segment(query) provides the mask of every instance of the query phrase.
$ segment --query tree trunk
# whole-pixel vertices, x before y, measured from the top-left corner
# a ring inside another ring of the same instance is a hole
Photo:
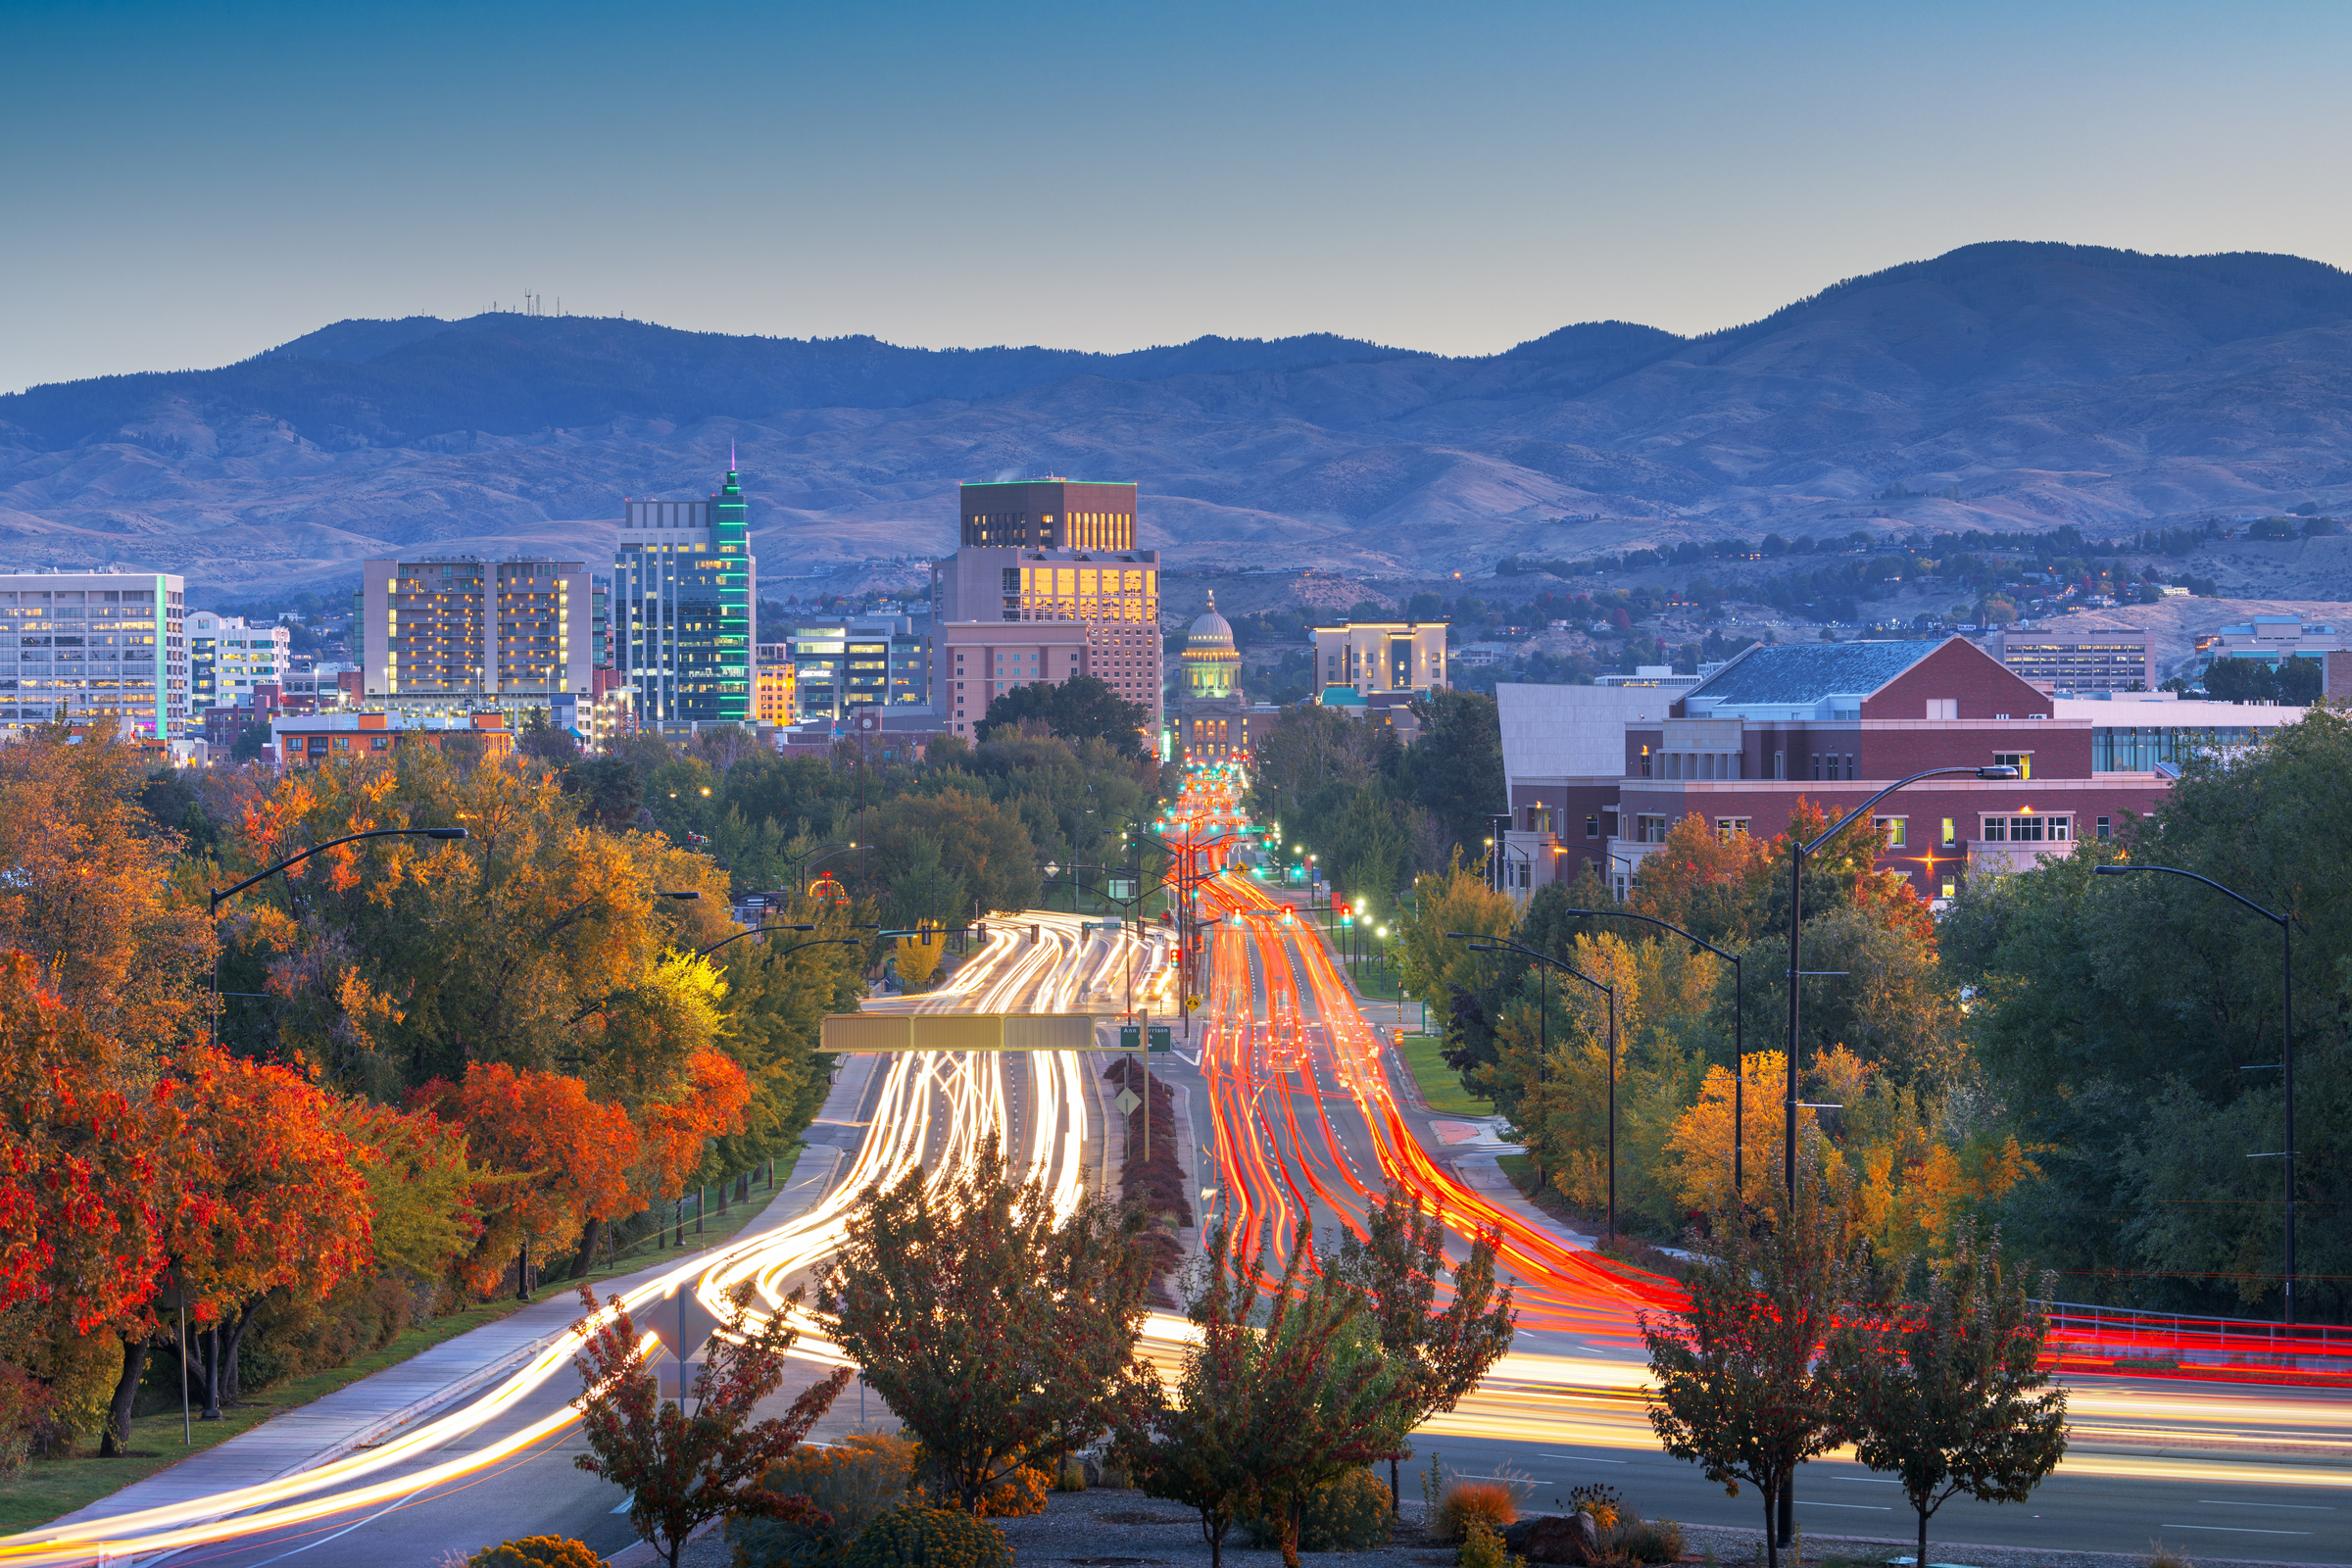
[[[1230,1524],[1230,1516],[1226,1516],[1218,1521],[1212,1530],[1204,1530],[1211,1547],[1212,1561],[1211,1568],[1222,1568],[1221,1559],[1222,1541]]]
[[[184,1365],[187,1376],[194,1384],[192,1398],[199,1407],[208,1409],[217,1407],[209,1371],[197,1347],[201,1344],[202,1335],[190,1334],[184,1342],[176,1336],[170,1343],[174,1354]]]
[[[600,1218],[590,1217],[568,1276],[571,1280],[583,1278],[593,1266],[596,1250],[601,1244],[603,1235],[608,1228],[608,1222]]]
[[[528,1239],[526,1235],[521,1241],[518,1252],[517,1279],[517,1300],[530,1301],[529,1281],[529,1257]]]
[[[243,1337],[262,1303],[262,1298],[257,1298],[241,1308],[229,1336],[221,1360],[220,1385],[224,1401],[233,1402],[241,1396],[240,1364],[239,1355]]]
[[[1763,1489],[1763,1499],[1767,1568],[1779,1568],[1779,1544],[1777,1530],[1777,1489]],[[1925,1568],[1923,1563],[1915,1568]]]
[[[123,1341],[123,1368],[110,1402],[107,1422],[100,1448],[100,1457],[119,1457],[128,1450],[132,1409],[148,1353],[148,1346],[144,1336],[131,1336]]]
[[[206,1330],[204,1337],[205,1347],[205,1382],[207,1401],[202,1418],[209,1421],[221,1419],[221,1401],[220,1339],[220,1329],[216,1326]]]
[[[1918,1517],[1918,1543],[1915,1568],[1927,1568],[1928,1558],[1927,1550],[1930,1513],[1926,1508],[1921,1507],[1916,1509]]]

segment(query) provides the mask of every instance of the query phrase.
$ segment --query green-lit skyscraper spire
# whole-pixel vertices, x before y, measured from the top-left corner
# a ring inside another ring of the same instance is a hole
[[[632,690],[637,722],[647,728],[753,721],[753,613],[757,576],[748,542],[748,513],[732,449],[724,488],[705,502],[626,501],[615,565],[613,617],[615,649],[624,680]]]

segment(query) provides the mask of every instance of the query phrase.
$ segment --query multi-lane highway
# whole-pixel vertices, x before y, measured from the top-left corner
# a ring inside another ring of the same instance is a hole
[[[1441,1203],[1456,1227],[1495,1229],[1523,1309],[1521,1341],[1481,1390],[1416,1439],[1457,1473],[1522,1477],[1540,1507],[1582,1481],[1615,1484],[1649,1514],[1752,1529],[1754,1497],[1730,1498],[1658,1451],[1642,1411],[1639,1317],[1672,1306],[1672,1285],[1599,1263],[1578,1240],[1528,1207],[1466,1186],[1432,1136],[1404,1075],[1314,928],[1226,862],[1238,821],[1229,783],[1204,778],[1191,788],[1166,831],[1193,882],[1199,922],[1191,988],[1203,1002],[1176,1055],[1154,1056],[1154,1069],[1183,1090],[1218,1219],[1272,1232],[1276,1251],[1329,1246],[1392,1178]],[[179,1549],[173,1561],[246,1565],[293,1560],[428,1564],[506,1535],[570,1534],[609,1553],[630,1540],[618,1493],[571,1467],[578,1444],[568,1345],[557,1344],[503,1384],[382,1444],[292,1478],[65,1529],[33,1530],[0,1544],[0,1561],[80,1562]],[[1936,1540],[2137,1552],[2155,1536],[2203,1555],[2305,1563],[2352,1561],[2351,1404],[2340,1390],[2086,1377],[2074,1379],[2075,1449],[2029,1505],[1946,1504]],[[638,1286],[630,1298],[658,1327],[664,1296],[682,1286],[709,1298],[748,1279],[770,1310],[831,1251],[858,1191],[920,1167],[944,1175],[993,1134],[1066,1205],[1103,1178],[1109,1127],[1086,1057],[1044,1054],[862,1057],[846,1066],[825,1134],[850,1136],[843,1167],[819,1199],[788,1221]],[[1110,1010],[1136,990],[1162,1016],[1179,1005],[1173,934],[1038,912],[990,926],[988,938],[938,992],[872,1005],[929,1010]],[[1909,1520],[1886,1480],[1835,1458],[1806,1467],[1796,1493],[1806,1532],[1909,1539]],[[1181,1317],[1153,1315],[1147,1348],[1165,1366],[1181,1355],[1188,1330]],[[819,1432],[846,1430],[859,1418],[854,1391]],[[800,1382],[815,1376],[830,1349],[811,1332]]]

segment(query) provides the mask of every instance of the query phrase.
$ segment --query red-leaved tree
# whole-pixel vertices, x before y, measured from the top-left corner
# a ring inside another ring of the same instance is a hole
[[[591,1100],[580,1078],[491,1063],[470,1063],[461,1084],[434,1079],[410,1095],[411,1109],[425,1109],[466,1129],[468,1152],[478,1168],[472,1199],[483,1233],[464,1267],[470,1284],[485,1293],[496,1289],[511,1257],[518,1262],[518,1290],[528,1293],[529,1248],[535,1240],[544,1255],[563,1250],[579,1239],[587,1222],[625,1212],[631,1201],[629,1174],[640,1153],[636,1127],[622,1108]]]
[[[575,1457],[576,1467],[620,1486],[630,1494],[630,1524],[674,1568],[680,1549],[695,1528],[727,1513],[790,1521],[810,1515],[807,1497],[781,1497],[760,1485],[768,1467],[791,1451],[850,1382],[850,1369],[839,1369],[798,1396],[785,1416],[753,1422],[754,1407],[781,1385],[784,1358],[796,1338],[788,1316],[803,1298],[796,1290],[780,1311],[762,1318],[750,1312],[751,1287],[746,1283],[730,1299],[729,1323],[710,1341],[707,1364],[693,1385],[691,1402],[661,1399],[656,1375],[647,1362],[643,1334],[618,1299],[600,1303],[592,1288],[581,1288],[585,1314],[573,1327],[585,1340],[574,1359],[584,1381],[583,1425],[591,1452]]]

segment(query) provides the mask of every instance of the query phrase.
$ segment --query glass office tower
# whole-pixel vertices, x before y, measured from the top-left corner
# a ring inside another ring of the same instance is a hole
[[[757,574],[748,544],[748,511],[736,468],[730,467],[722,491],[698,502],[626,501],[615,562],[612,614],[616,667],[630,691],[637,723],[651,727],[748,724],[754,719],[753,620]]]

